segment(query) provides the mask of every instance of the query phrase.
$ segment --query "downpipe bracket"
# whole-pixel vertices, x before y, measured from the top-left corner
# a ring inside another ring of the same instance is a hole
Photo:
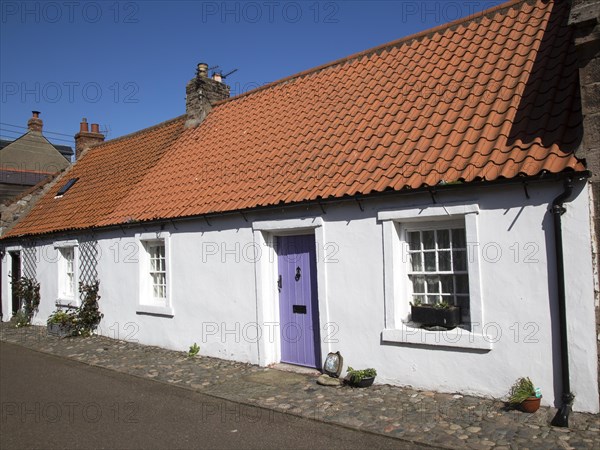
[[[568,428],[568,422],[569,416],[572,411],[572,404],[574,400],[574,394],[570,393],[563,393],[562,400],[562,404],[551,422],[552,426]]]

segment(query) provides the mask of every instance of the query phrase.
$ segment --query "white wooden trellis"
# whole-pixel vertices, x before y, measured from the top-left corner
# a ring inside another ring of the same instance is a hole
[[[35,280],[36,278],[37,265],[36,250],[36,246],[28,246],[22,248],[22,276],[30,279]]]
[[[97,281],[98,276],[97,267],[99,255],[98,246],[98,242],[94,239],[89,241],[83,241],[79,243],[79,279],[80,285],[86,284],[89,285]],[[83,294],[80,294],[82,299],[83,301]]]

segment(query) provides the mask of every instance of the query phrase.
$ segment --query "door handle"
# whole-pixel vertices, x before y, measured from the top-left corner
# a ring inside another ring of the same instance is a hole
[[[280,291],[281,293],[282,285],[282,277],[281,273],[278,277],[277,285],[279,293]]]
[[[299,281],[301,277],[301,268],[298,266],[296,270],[295,281]]]

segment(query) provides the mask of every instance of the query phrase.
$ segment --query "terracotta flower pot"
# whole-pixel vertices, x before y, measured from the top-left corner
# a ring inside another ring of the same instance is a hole
[[[532,413],[536,412],[539,408],[540,407],[541,397],[540,398],[534,397],[529,397],[520,404],[520,408],[523,412]]]

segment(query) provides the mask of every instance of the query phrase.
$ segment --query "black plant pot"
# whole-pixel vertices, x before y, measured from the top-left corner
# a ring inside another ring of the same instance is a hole
[[[430,305],[411,305],[411,313],[412,321],[428,327],[433,326],[439,326],[450,329],[450,328],[454,328],[460,324],[460,307],[455,306],[451,306],[448,308],[437,308]]]
[[[356,382],[356,386],[362,388],[371,386],[374,383],[375,377],[366,377],[368,378],[364,378],[357,383]]]
[[[354,382],[351,378],[347,377],[346,379],[346,383],[353,387],[363,388],[371,386],[374,383],[375,377],[368,377],[364,378],[357,382]]]

